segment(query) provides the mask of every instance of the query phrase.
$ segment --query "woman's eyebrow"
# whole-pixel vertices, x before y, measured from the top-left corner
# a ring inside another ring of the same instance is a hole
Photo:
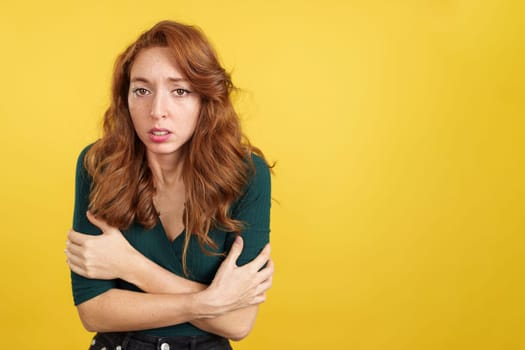
[[[167,80],[171,82],[187,82],[187,80],[181,77],[169,77]]]
[[[149,83],[149,82],[146,78],[140,77],[135,77],[131,79],[130,82],[140,82]]]
[[[143,77],[134,77],[129,81],[132,82],[138,82],[149,83],[151,82],[147,79]],[[171,82],[187,82],[187,80],[181,77],[168,77],[167,80]]]

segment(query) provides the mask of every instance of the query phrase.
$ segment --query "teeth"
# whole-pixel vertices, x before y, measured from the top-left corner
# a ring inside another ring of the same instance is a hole
[[[158,136],[164,136],[168,134],[168,132],[166,131],[153,131],[153,133],[152,131],[153,135]]]

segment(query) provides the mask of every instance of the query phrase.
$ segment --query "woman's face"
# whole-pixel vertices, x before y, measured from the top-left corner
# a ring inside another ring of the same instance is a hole
[[[177,155],[182,147],[193,135],[200,109],[200,96],[193,91],[189,81],[185,80],[177,66],[174,59],[170,54],[170,49],[163,47],[153,47],[142,50],[138,53],[132,65],[130,73],[130,84],[128,96],[128,104],[131,117],[137,135],[147,148],[148,156],[156,156]]]

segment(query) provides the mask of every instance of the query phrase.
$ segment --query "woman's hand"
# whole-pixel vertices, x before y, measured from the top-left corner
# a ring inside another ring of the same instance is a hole
[[[238,236],[232,246],[228,255],[221,265],[216,274],[214,279],[209,287],[201,293],[205,310],[216,316],[239,309],[254,305],[258,305],[266,300],[266,296],[265,292],[271,287],[274,268],[272,260],[270,258],[270,247],[268,243],[255,259],[249,263],[240,267],[235,264],[243,249],[243,242],[242,237]]]
[[[90,222],[102,230],[102,234],[96,236],[84,234],[71,230],[69,231],[65,251],[67,258],[67,262],[72,271],[84,277],[95,279],[113,279],[120,278],[125,279],[127,265],[132,261],[137,253],[117,228],[109,226],[105,221],[97,218],[89,212],[87,212],[87,217]]]

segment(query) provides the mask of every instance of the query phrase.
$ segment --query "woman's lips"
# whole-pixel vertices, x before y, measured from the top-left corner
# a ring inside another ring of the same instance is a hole
[[[171,134],[171,132],[170,131],[166,129],[162,129],[154,128],[155,129],[151,129],[148,133],[151,141],[157,143],[161,143],[166,141],[170,138]]]

